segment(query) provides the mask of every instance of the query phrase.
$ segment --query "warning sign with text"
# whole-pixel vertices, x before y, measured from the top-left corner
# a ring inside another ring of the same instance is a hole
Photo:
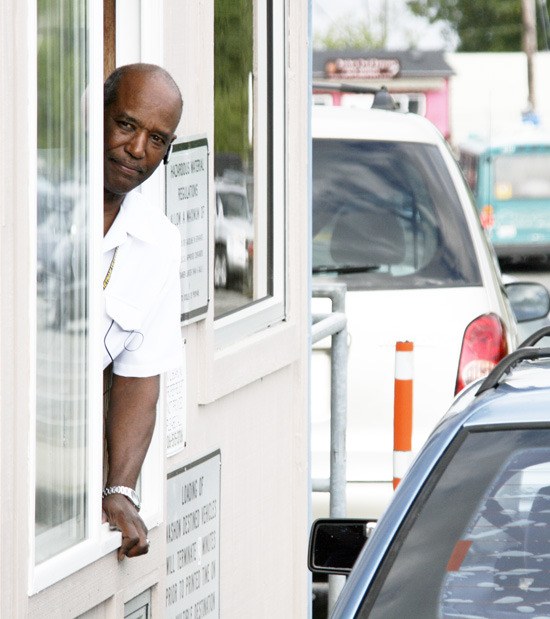
[[[219,505],[221,464],[221,455],[218,451],[168,475],[167,489],[166,562],[166,598],[164,618],[169,619],[213,619],[219,617],[219,535],[220,513]]]
[[[175,140],[169,162],[165,167],[166,193],[166,213],[169,219],[180,230],[182,255],[180,268],[181,288],[181,323],[187,324],[205,317],[208,306],[208,150],[207,138],[203,137],[185,141]]]

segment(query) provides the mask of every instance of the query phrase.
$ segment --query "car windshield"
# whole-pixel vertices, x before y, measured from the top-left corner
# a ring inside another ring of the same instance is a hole
[[[402,525],[365,599],[358,617],[374,619],[401,619],[405,617],[439,618],[456,617],[469,618],[550,617],[550,429],[522,429],[510,430],[464,432],[458,440],[459,448],[452,448],[435,469]]]
[[[234,192],[220,192],[219,196],[223,205],[225,218],[230,218],[249,219],[249,214],[246,197],[244,195]]]
[[[494,157],[494,195],[497,200],[528,199],[550,199],[550,151],[546,152],[522,152],[515,154],[507,154]]]
[[[435,146],[424,144],[358,140],[313,139],[313,272],[316,277],[335,277],[345,282],[349,289],[443,287],[480,285],[481,281],[468,228],[458,196],[439,150]]]

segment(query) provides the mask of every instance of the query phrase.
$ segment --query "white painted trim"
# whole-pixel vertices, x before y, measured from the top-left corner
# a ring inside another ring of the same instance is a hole
[[[28,514],[28,588],[32,589],[35,559],[35,499],[36,477],[36,386],[37,340],[36,332],[37,328],[36,309],[36,269],[34,275],[28,283],[29,287],[34,286],[34,292],[29,290],[29,300],[35,299],[35,305],[30,308],[29,321],[30,367],[35,369],[30,373],[29,382],[29,399],[28,403],[29,417],[29,426],[27,451],[28,455],[28,477],[29,481]],[[28,160],[27,177],[29,181],[27,189],[27,197],[29,208],[36,208],[37,184],[37,129],[36,125],[37,111],[37,7],[36,0],[29,7],[27,18],[27,35],[28,49],[27,82],[26,86],[28,106],[27,113],[28,138],[27,149]],[[37,256],[36,243],[29,242],[31,254],[29,258],[31,264],[37,265]],[[30,238],[37,239],[37,223],[29,230]]]
[[[141,18],[141,52],[140,56],[142,61],[163,66],[164,60],[164,0],[141,0],[141,8],[140,12]]]
[[[141,0],[117,0],[116,4],[115,21],[116,25],[115,30],[115,44],[116,66],[120,66],[141,61],[141,24],[140,20],[141,16]]]
[[[88,226],[89,301],[88,336],[88,392],[89,396],[88,423],[90,440],[88,446],[88,523],[91,541],[98,547],[101,536],[102,506],[101,493],[103,482],[103,376],[102,369],[103,359],[101,346],[95,344],[102,341],[102,324],[103,302],[102,290],[94,283],[102,281],[103,258],[102,253],[103,226],[103,4],[88,0],[88,12],[90,21],[89,44],[89,91],[90,95],[89,106],[96,112],[89,115],[89,193],[90,207]]]

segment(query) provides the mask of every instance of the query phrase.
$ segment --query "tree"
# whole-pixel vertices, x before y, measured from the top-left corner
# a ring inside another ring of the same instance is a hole
[[[321,34],[316,34],[314,40],[314,49],[380,49],[385,47],[386,40],[384,23],[375,24],[376,28],[382,31],[380,35],[375,34],[372,27],[364,21],[358,20],[356,16],[350,14],[341,17],[333,22],[325,32]]]
[[[214,130],[215,153],[236,153],[243,163],[247,162],[251,153],[248,134],[249,116],[251,112],[251,101],[249,101],[249,83],[253,70],[253,0],[215,0],[214,21],[215,34],[214,41],[214,62],[215,66],[214,85],[215,126]]]
[[[456,32],[460,40],[458,51],[468,52],[481,51],[499,52],[504,51],[522,51],[522,9],[520,0],[482,0],[477,2],[470,0],[407,0],[407,5],[413,14],[427,18],[432,23],[441,21],[446,23],[447,32]]]

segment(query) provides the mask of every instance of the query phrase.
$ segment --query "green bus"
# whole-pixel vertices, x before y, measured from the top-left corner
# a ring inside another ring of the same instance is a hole
[[[482,224],[494,246],[498,257],[504,259],[514,259],[528,257],[550,257],[550,132],[534,126],[526,126],[520,130],[510,133],[507,137],[489,141],[473,138],[459,146],[459,161],[465,177],[474,195]]]

